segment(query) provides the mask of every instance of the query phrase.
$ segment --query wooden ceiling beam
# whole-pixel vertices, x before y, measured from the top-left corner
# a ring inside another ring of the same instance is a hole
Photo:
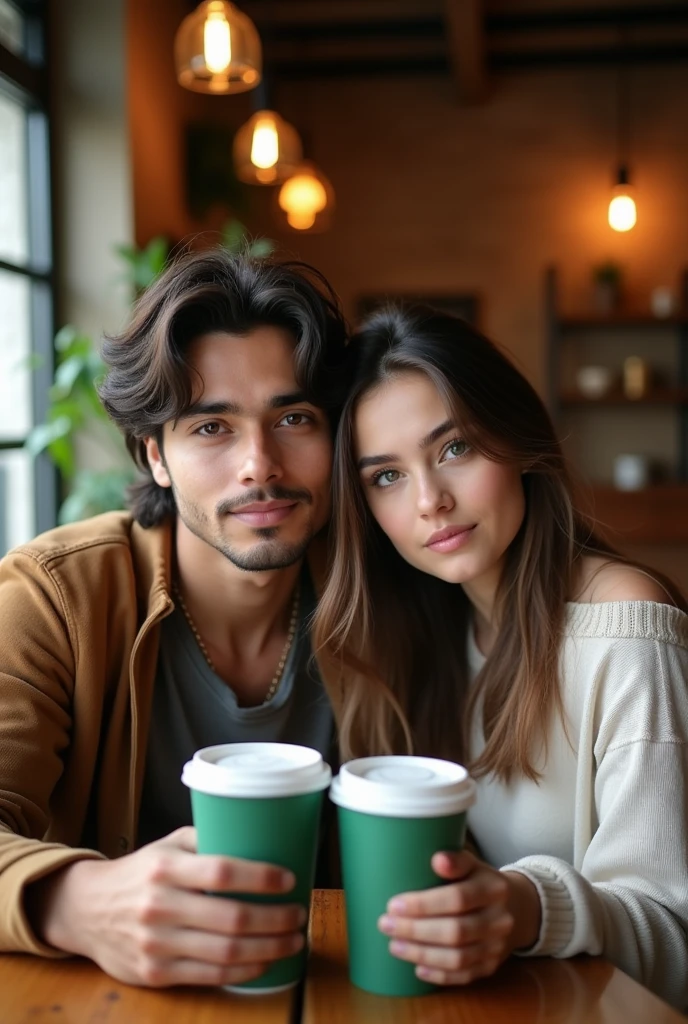
[[[477,103],[484,97],[486,89],[485,52],[483,23],[482,0],[446,0],[444,9],[450,62],[452,66],[460,100],[465,103]]]
[[[386,22],[401,22],[442,16],[443,0],[326,0],[292,0],[287,4],[282,0],[241,0],[240,8],[254,20],[258,28],[287,24],[291,26],[305,25],[312,27],[317,25]]]

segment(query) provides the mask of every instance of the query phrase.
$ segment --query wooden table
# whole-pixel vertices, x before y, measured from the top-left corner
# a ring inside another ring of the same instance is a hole
[[[347,944],[342,894],[334,889],[315,892],[311,922],[311,955],[304,993],[302,1024],[649,1024],[686,1024],[686,1019],[603,959],[583,957],[566,960],[513,958],[491,978],[462,989],[452,988],[422,997],[403,999],[369,995],[351,985],[347,975]]]
[[[76,960],[49,961],[30,956],[0,953],[0,1024],[290,1024],[297,1004],[294,991],[268,996],[244,996],[208,988],[194,988],[155,990],[131,987],[112,980],[91,962]]]
[[[92,963],[80,960],[47,961],[24,955],[0,954],[0,1024],[300,1024],[508,1024],[687,1024],[685,1019],[603,959],[579,958],[572,960],[511,960],[491,979],[460,989],[447,989],[421,998],[397,999],[370,995],[350,985],[347,972],[347,947],[343,899],[336,889],[315,892],[311,922],[311,954],[304,989],[271,996],[242,996],[208,988],[153,990],[131,987],[112,980]]]

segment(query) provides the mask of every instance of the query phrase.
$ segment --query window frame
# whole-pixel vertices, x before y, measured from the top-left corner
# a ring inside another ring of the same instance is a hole
[[[24,28],[23,52],[20,56],[0,42],[0,90],[10,101],[20,104],[26,112],[26,144],[28,240],[29,257],[24,265],[0,258],[0,271],[28,279],[30,288],[30,314],[31,353],[38,365],[31,371],[31,425],[44,422],[48,408],[48,391],[53,381],[55,321],[55,270],[53,236],[52,193],[53,165],[51,146],[52,119],[49,96],[49,13],[47,0],[4,0],[21,14]],[[57,518],[58,478],[55,467],[47,454],[43,453],[33,460],[33,532],[40,533],[54,526]],[[26,438],[8,439],[0,437],[0,452],[23,450]],[[0,508],[0,524],[6,510]]]

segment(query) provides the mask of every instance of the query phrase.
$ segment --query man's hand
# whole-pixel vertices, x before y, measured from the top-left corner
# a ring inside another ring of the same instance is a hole
[[[291,890],[296,880],[291,873],[273,865],[226,857],[196,854],[196,830],[188,826],[129,855],[112,861],[79,861],[28,887],[27,909],[38,934],[51,946],[92,959],[109,975],[127,983],[155,987],[175,985],[234,985],[260,976],[271,961],[292,955],[303,947],[306,909],[298,905],[260,905],[206,894],[225,891],[261,894],[283,894]]]
[[[419,892],[401,894],[389,902],[386,914],[379,919],[380,930],[391,937],[390,952],[401,959],[417,964],[416,973],[418,977],[439,985],[463,984],[492,974],[513,950],[533,945],[539,933],[541,908],[537,891],[528,879],[516,872],[499,872],[464,850],[460,853],[437,853],[432,860],[432,867],[439,876],[455,883]]]

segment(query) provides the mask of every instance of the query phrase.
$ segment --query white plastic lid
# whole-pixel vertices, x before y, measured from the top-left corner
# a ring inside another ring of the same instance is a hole
[[[191,789],[217,796],[265,798],[298,795],[326,789],[331,781],[331,770],[317,750],[299,745],[264,742],[248,742],[207,747],[196,752],[192,760],[184,764],[181,781]]]
[[[377,756],[350,761],[342,766],[330,789],[330,798],[340,806],[365,813],[393,817],[436,817],[447,816],[465,811],[475,802],[476,792],[475,784],[464,767],[453,762],[432,758],[409,756]]]

